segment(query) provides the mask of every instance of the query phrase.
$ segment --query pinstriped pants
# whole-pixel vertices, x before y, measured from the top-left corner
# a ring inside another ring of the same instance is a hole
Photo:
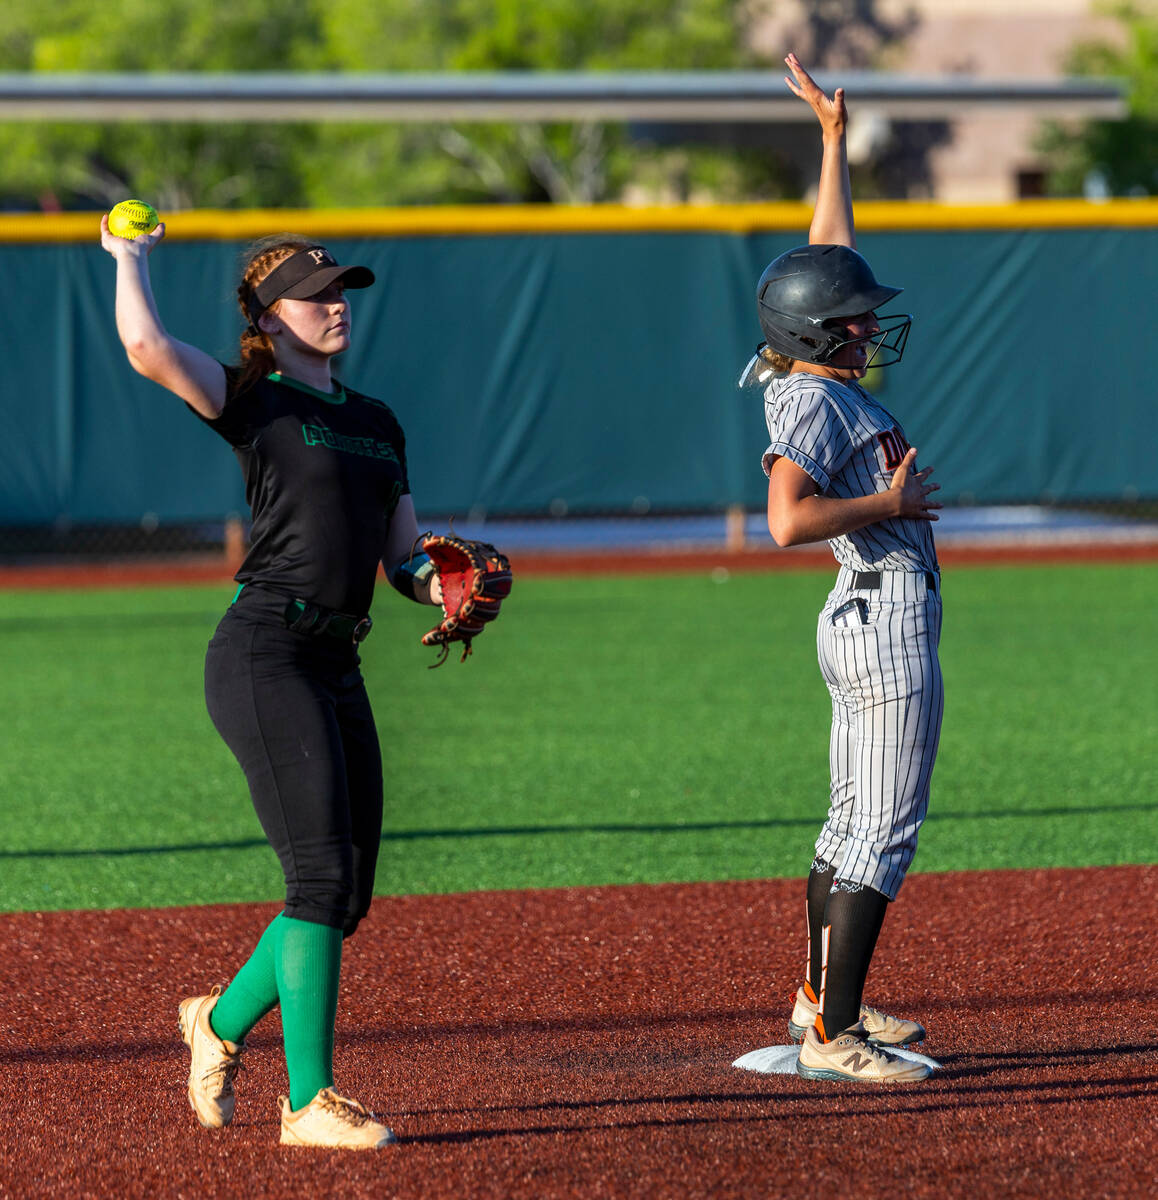
[[[816,856],[833,865],[837,880],[863,884],[894,900],[915,853],[919,828],[925,819],[944,706],[943,684],[937,651],[941,628],[941,601],[936,589],[928,589],[923,574],[896,571],[882,573],[880,590],[855,590],[851,572],[843,568],[818,620],[818,658],[833,703],[830,747],[830,809],[816,845]],[[839,608],[858,597],[865,603],[833,619]]]

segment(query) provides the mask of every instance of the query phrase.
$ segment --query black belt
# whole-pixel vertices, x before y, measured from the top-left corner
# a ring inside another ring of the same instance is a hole
[[[852,589],[879,590],[881,586],[882,572],[854,572],[852,576]],[[927,571],[922,573],[928,589],[932,591],[936,591],[938,579],[935,573]]]
[[[322,637],[356,644],[364,641],[372,629],[372,619],[368,616],[361,617],[337,612],[298,598],[288,599],[284,612],[284,617],[287,628],[294,632],[313,637]]]
[[[256,592],[285,602],[281,614],[287,629],[300,634],[356,644],[366,639],[372,627],[371,617],[341,613],[273,589],[259,583],[248,583],[240,586],[234,597],[234,604],[246,593],[252,595]]]

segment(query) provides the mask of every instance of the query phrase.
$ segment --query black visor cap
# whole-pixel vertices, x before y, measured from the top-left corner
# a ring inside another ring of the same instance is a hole
[[[363,266],[341,266],[323,246],[310,246],[296,252],[281,263],[256,286],[249,304],[250,317],[253,322],[276,301],[283,298],[305,299],[324,291],[334,280],[341,280],[347,288],[355,289],[369,287],[376,281],[372,270]]]

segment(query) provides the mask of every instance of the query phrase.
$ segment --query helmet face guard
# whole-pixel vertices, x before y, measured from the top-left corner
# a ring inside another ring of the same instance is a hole
[[[828,366],[835,355],[848,346],[871,344],[867,366],[883,366],[898,362],[903,354],[912,318],[908,314],[886,317],[877,333],[852,339],[844,322],[875,311],[898,295],[901,289],[878,283],[865,258],[846,246],[817,244],[796,248],[778,257],[764,270],[757,288],[758,315],[767,347],[789,358]]]
[[[912,319],[911,314],[896,314],[878,321],[879,327],[877,333],[837,341],[827,353],[825,358],[812,361],[828,363],[846,347],[864,344],[869,350],[865,367],[883,367],[900,361],[907,343]],[[838,327],[831,332],[848,334],[846,328]]]
[[[897,314],[880,321],[877,333],[857,338],[832,339],[833,344],[826,363],[844,347],[868,342],[872,347],[863,366],[866,371],[871,367],[882,367],[901,361],[908,338],[912,318],[910,314]],[[763,357],[762,352],[768,345],[766,341],[758,344],[755,352],[741,373],[737,383],[739,388],[765,384],[777,370]],[[803,358],[803,354],[793,353],[792,358]]]

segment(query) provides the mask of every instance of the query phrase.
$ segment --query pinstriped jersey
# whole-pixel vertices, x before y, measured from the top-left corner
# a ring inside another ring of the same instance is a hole
[[[773,377],[765,392],[765,415],[771,441],[762,458],[766,474],[777,456],[785,457],[807,472],[816,482],[821,494],[837,498],[853,498],[888,490],[893,474],[910,446],[897,420],[860,384],[802,372]],[[828,540],[837,562],[854,570],[937,570],[937,561],[931,522],[907,518],[892,518]]]

